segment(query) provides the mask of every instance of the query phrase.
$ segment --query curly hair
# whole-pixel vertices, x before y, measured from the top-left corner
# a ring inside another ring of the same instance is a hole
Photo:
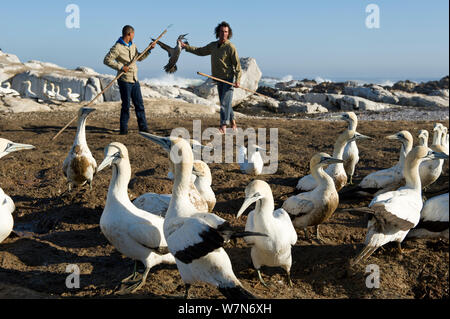
[[[230,26],[227,22],[223,21],[220,24],[219,23],[215,29],[215,35],[217,39],[219,38],[219,34],[221,27],[228,27],[229,31],[228,39],[231,39],[233,34],[232,30]]]

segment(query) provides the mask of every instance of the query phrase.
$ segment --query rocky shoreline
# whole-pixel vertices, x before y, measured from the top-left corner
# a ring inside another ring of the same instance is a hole
[[[307,79],[276,83],[274,87],[257,86],[263,76],[254,58],[241,58],[243,73],[240,85],[268,96],[265,98],[236,88],[233,101],[234,109],[242,115],[253,116],[291,118],[314,118],[327,120],[327,112],[355,111],[362,120],[437,120],[448,119],[449,95],[449,77],[445,76],[441,80],[418,83],[407,80],[398,82],[391,86],[383,86],[375,84],[359,84],[351,81],[345,82],[319,82]],[[79,67],[73,70],[66,69],[51,63],[37,61],[21,62],[17,56],[0,51],[0,80],[2,87],[9,86],[18,93],[14,94],[6,94],[4,90],[0,90],[0,113],[43,112],[75,109],[93,99],[115,76],[100,74],[87,67]],[[182,105],[180,113],[213,115],[219,111],[217,89],[213,82],[209,79],[200,85],[186,88],[175,86],[159,86],[141,82],[142,94],[146,104],[161,101],[161,113],[167,113],[164,105],[173,104]],[[120,100],[117,82],[112,87],[96,100],[95,105],[107,105]],[[55,86],[60,94],[59,100],[49,98],[49,85]],[[79,96],[79,102],[67,102],[68,95],[63,94],[69,89]],[[159,114],[158,106],[152,109]],[[30,90],[35,96],[30,98]],[[28,89],[26,81],[30,83]]]

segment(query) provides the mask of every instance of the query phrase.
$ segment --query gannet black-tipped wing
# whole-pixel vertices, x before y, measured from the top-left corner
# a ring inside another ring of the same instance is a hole
[[[171,47],[164,43],[160,41],[158,41],[157,44],[163,49],[167,51],[169,57],[171,57],[173,54],[174,50],[175,49]],[[155,39],[152,39],[152,41],[155,41]]]

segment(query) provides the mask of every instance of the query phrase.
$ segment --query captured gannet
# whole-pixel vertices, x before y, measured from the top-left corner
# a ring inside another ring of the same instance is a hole
[[[408,233],[407,237],[422,238],[437,238],[441,237],[449,239],[449,192],[441,195],[430,198],[424,203],[421,212],[420,220],[417,226]]]
[[[187,34],[183,34],[185,35],[180,35],[177,39],[177,43],[175,47],[173,48],[164,43],[160,41],[157,42],[158,45],[168,53],[169,58],[169,62],[164,66],[164,70],[168,73],[173,73],[177,71],[177,67],[176,64],[178,60],[182,50],[181,46],[179,42],[183,40]],[[155,38],[151,40],[155,41]]]
[[[357,146],[356,141],[352,141],[347,143],[345,147],[342,159],[344,160],[344,168],[349,179],[349,184],[353,184],[353,177],[357,163],[359,162],[359,151]],[[357,126],[358,122],[356,114],[353,112],[346,112],[339,117],[348,123],[348,130],[356,131]]]
[[[372,139],[369,137],[361,134],[357,132],[352,130],[347,129],[339,135],[334,145],[333,158],[342,159],[345,146],[350,142],[355,141],[359,139]],[[337,164],[332,164],[327,167],[324,171],[332,177],[337,191],[341,190],[345,186],[347,182],[347,176],[346,172],[344,168],[343,162],[337,162]],[[299,180],[296,188],[302,191],[310,191],[314,189],[317,185],[315,178],[311,175],[306,175]]]
[[[80,96],[80,94],[76,93],[72,93],[72,89],[70,87],[66,89],[67,93],[67,98],[68,98],[70,102],[80,102],[79,98]]]
[[[439,159],[435,160],[425,160],[420,164],[419,169],[420,179],[421,177],[422,188],[425,188],[433,183],[438,179],[442,172],[442,168],[444,163],[444,159]],[[442,130],[442,126],[435,126],[434,129],[433,140],[433,144],[429,148],[437,152],[441,152],[445,153],[445,148],[441,144]],[[428,132],[421,129],[419,136],[419,142],[421,146],[423,142],[426,147],[428,144],[426,137],[428,137]]]
[[[13,89],[11,89],[11,84],[8,82],[6,82],[2,83],[6,85],[6,87],[1,86],[0,89],[0,96],[20,96],[20,93]]]
[[[252,245],[251,252],[251,256],[253,264],[257,272],[260,282],[267,287],[261,275],[260,270],[261,266],[277,267],[281,267],[286,271],[288,284],[292,287],[292,282],[290,278],[290,270],[292,262],[291,247],[297,242],[297,233],[293,226],[290,218],[286,211],[281,208],[274,211],[274,202],[272,193],[270,187],[266,182],[259,180],[254,180],[245,188],[245,199],[243,204],[237,214],[238,219],[242,214],[251,204],[256,202],[255,209],[248,214],[245,230],[267,234],[267,237],[253,236],[243,238],[248,244]]]
[[[232,270],[231,262],[223,247],[226,242],[234,238],[249,236],[266,235],[252,232],[238,232],[225,220],[214,214],[208,213],[199,213],[191,203],[188,196],[193,165],[193,155],[192,150],[188,142],[182,138],[168,137],[161,137],[146,133],[140,132],[142,136],[162,146],[169,154],[170,159],[174,165],[174,182],[171,201],[164,222],[164,234],[167,241],[169,250],[175,257],[178,269],[186,288],[185,298],[187,298],[190,285],[198,281],[208,283],[217,287],[226,298],[250,298],[255,297],[244,289]]]
[[[127,149],[122,143],[114,142],[108,145],[105,149],[104,159],[98,168],[98,172],[108,166],[112,166],[112,177],[110,183],[105,206],[100,219],[100,227],[102,232],[111,244],[120,252],[124,255],[134,260],[139,260],[144,264],[146,268],[141,280],[136,279],[136,263],[133,274],[122,281],[127,287],[121,291],[126,293],[133,292],[140,288],[144,285],[149,272],[152,267],[161,263],[175,264],[175,260],[172,254],[168,253],[160,255],[158,252],[168,247],[163,232],[163,228],[164,218],[149,213],[134,206],[131,202],[128,196],[127,190],[131,175],[131,168]]]
[[[409,231],[417,225],[420,219],[420,213],[423,207],[422,196],[422,188],[419,173],[419,165],[424,159],[445,158],[449,157],[443,153],[437,153],[424,146],[417,146],[410,151],[406,157],[403,170],[406,185],[396,190],[375,196],[367,208],[353,209],[369,213],[369,219],[367,232],[365,242],[365,247],[361,252],[351,263],[353,265],[367,258],[380,247],[389,242],[397,242],[400,253],[401,251],[401,243],[404,239]]]
[[[253,145],[249,146],[249,150],[244,146],[240,144],[238,151],[238,163],[240,167],[241,172],[251,175],[261,175],[264,163],[259,150],[265,150],[257,145]],[[250,155],[247,154],[247,151],[249,151]]]
[[[22,82],[27,85],[27,87],[25,91],[25,97],[27,98],[34,99],[38,100],[38,96],[33,92],[32,93],[31,88],[32,84],[31,81],[27,80]]]
[[[304,192],[290,197],[283,203],[282,207],[291,217],[294,226],[305,230],[305,235],[307,235],[306,227],[311,226],[316,226],[316,238],[322,241],[319,232],[319,225],[329,219],[338,206],[339,202],[339,197],[333,180],[331,176],[325,172],[323,168],[328,165],[338,163],[343,163],[342,159],[331,157],[325,153],[317,153],[310,159],[310,167],[311,175],[315,180],[318,186],[309,192]]]
[[[401,131],[396,134],[387,136],[386,138],[392,140],[397,140],[402,143],[400,153],[399,161],[392,167],[374,172],[364,177],[360,184],[353,188],[351,188],[340,193],[341,199],[345,197],[351,196],[353,197],[355,193],[359,193],[373,195],[397,189],[404,184],[403,169],[406,156],[412,148],[413,144],[413,136],[407,131]]]
[[[63,163],[63,171],[64,175],[67,179],[69,190],[71,190],[72,185],[77,185],[75,186],[83,185],[87,182],[92,190],[92,181],[97,169],[97,164],[90,151],[86,141],[86,136],[85,129],[87,116],[96,109],[83,107],[79,109],[78,116],[78,124],[75,139],[73,145]]]
[[[13,228],[14,222],[12,214],[15,209],[14,203],[10,197],[4,193],[4,192],[0,187],[0,243],[9,236]],[[15,143],[3,138],[0,138],[0,158],[5,156],[12,152],[21,150],[32,149],[36,148],[32,145],[26,144]]]
[[[194,168],[192,176],[195,176],[194,182],[191,181],[189,194],[188,194],[190,201],[199,212],[211,212],[213,207],[215,206],[215,196],[210,186],[211,184],[211,175],[206,163],[198,160],[194,162]],[[169,206],[172,194],[145,193],[136,198],[133,202],[137,207],[151,213],[164,217]],[[197,174],[203,176],[198,178],[197,179]],[[209,171],[209,179],[207,175]],[[197,172],[196,168],[200,169]],[[208,172],[205,172],[207,167]],[[202,164],[206,165],[206,168]]]

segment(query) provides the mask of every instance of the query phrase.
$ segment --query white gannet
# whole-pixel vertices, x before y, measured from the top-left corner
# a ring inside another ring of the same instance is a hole
[[[361,134],[357,132],[352,130],[346,129],[338,137],[334,145],[333,156],[331,157],[338,159],[342,159],[345,146],[350,142],[355,141],[359,139],[372,139],[369,137]],[[337,163],[329,165],[324,171],[332,177],[337,191],[341,190],[345,186],[347,182],[347,175],[342,162]],[[296,189],[303,191],[310,191],[314,189],[317,185],[316,181],[312,175],[306,175],[299,180]]]
[[[149,213],[140,209],[133,205],[128,196],[127,190],[131,175],[131,168],[127,149],[122,143],[114,142],[106,146],[104,159],[97,170],[100,171],[108,166],[112,166],[112,177],[110,183],[105,206],[100,219],[100,227],[102,232],[111,244],[120,252],[124,255],[132,259],[141,261],[146,268],[141,280],[136,279],[136,262],[133,274],[122,281],[126,287],[120,293],[126,293],[133,292],[140,288],[144,285],[149,272],[152,267],[161,263],[175,264],[175,260],[172,254],[166,253],[161,255],[157,253],[168,247],[163,232],[163,228],[164,218]]]
[[[195,188],[197,189],[201,196],[207,203],[208,208],[208,212],[212,212],[214,207],[216,203],[216,199],[215,194],[211,187],[212,181],[212,176],[208,164],[200,160],[194,160],[193,167],[193,172],[192,174],[196,176],[194,183]]]
[[[254,180],[245,188],[245,200],[237,214],[238,219],[242,214],[251,204],[256,202],[255,209],[248,214],[245,230],[267,234],[267,237],[251,236],[243,238],[248,244],[252,245],[251,252],[251,258],[259,279],[262,284],[267,287],[261,275],[260,270],[261,266],[280,267],[286,271],[288,284],[292,287],[292,282],[290,278],[290,270],[292,262],[291,248],[297,241],[297,234],[289,216],[285,210],[281,208],[274,211],[274,202],[272,192],[270,187],[266,182],[259,180]]]
[[[15,209],[14,203],[10,197],[4,193],[4,192],[0,187],[0,243],[9,236],[13,228],[14,222],[12,214]],[[33,145],[16,143],[6,139],[0,137],[0,158],[5,156],[12,152],[21,150],[32,149],[36,148]]]
[[[240,167],[241,172],[251,175],[260,175],[262,171],[264,163],[259,150],[265,150],[257,145],[250,145],[248,151],[245,146],[239,144],[238,155],[238,163]],[[249,150],[249,155],[247,154]]]
[[[70,87],[66,89],[67,93],[67,98],[68,98],[70,102],[80,102],[79,98],[80,96],[80,94],[76,93],[72,93],[72,89]]]
[[[67,179],[69,190],[71,190],[72,185],[77,185],[75,186],[83,185],[87,182],[92,190],[92,181],[97,169],[97,164],[90,151],[86,141],[86,132],[85,134],[86,119],[89,114],[95,110],[94,108],[89,108],[83,107],[79,109],[78,116],[78,124],[75,139],[73,145],[63,163],[63,171],[64,175]]]
[[[392,140],[397,140],[402,143],[400,151],[399,161],[394,166],[371,173],[363,178],[361,182],[356,187],[348,189],[340,193],[341,199],[349,196],[353,197],[357,193],[361,193],[365,195],[370,195],[379,194],[388,191],[395,190],[404,184],[403,169],[406,156],[413,147],[413,137],[409,132],[404,130],[392,135],[387,136],[386,138]]]
[[[407,237],[422,238],[449,238],[449,192],[429,199],[423,204],[420,220],[417,226],[408,233]]]
[[[344,168],[349,179],[349,184],[353,184],[353,177],[357,163],[359,162],[359,151],[357,146],[356,141],[352,141],[347,143],[345,147],[342,159],[344,160]],[[357,126],[358,122],[356,114],[353,112],[346,112],[339,117],[348,123],[348,130],[356,131]]]
[[[45,96],[50,100],[56,99],[55,98],[56,95],[55,92],[48,90],[47,80],[46,82],[45,80],[43,87],[43,92],[44,96]],[[52,83],[50,84],[53,85],[54,88],[54,84]]]
[[[0,89],[0,96],[20,96],[20,93],[13,89],[11,89],[11,84],[8,82],[6,82],[2,83],[6,85],[6,87],[1,86]]]
[[[369,218],[365,243],[365,247],[355,259],[351,261],[351,265],[357,264],[361,261],[366,259],[380,247],[389,242],[397,242],[399,251],[401,252],[401,243],[404,239],[409,231],[417,225],[420,219],[420,213],[423,207],[422,196],[422,188],[419,173],[419,168],[420,162],[427,158],[449,158],[445,153],[437,153],[424,146],[417,146],[410,151],[406,157],[403,170],[406,185],[396,190],[381,194],[373,198],[368,208],[351,209],[354,210],[369,213]]]
[[[423,160],[419,167],[419,172],[421,180],[422,188],[424,189],[428,186],[435,182],[440,176],[442,172],[442,168],[444,163],[444,159],[439,159],[435,160]],[[442,126],[435,126],[434,129],[433,140],[433,144],[429,148],[437,152],[445,152],[445,148],[441,144],[442,130]],[[421,129],[419,137],[419,141],[420,145],[425,144],[423,145],[428,147],[428,143],[426,138],[428,137],[428,132]]]
[[[177,67],[176,64],[178,60],[182,50],[180,43],[178,41],[181,41],[186,38],[184,37],[189,34],[183,34],[185,35],[181,35],[177,38],[177,43],[175,47],[173,48],[165,44],[160,41],[157,42],[158,45],[168,53],[169,58],[169,62],[164,66],[164,70],[168,73],[173,73],[177,71]],[[153,42],[156,39],[152,39]],[[188,44],[187,41],[184,43]]]
[[[60,94],[60,88],[57,84],[56,86],[56,90],[55,95],[56,100],[63,102],[68,100],[67,99],[67,98]]]
[[[442,132],[441,145],[443,146],[446,153],[447,154],[449,154],[449,139],[448,128],[444,126],[443,127]]]
[[[283,203],[282,207],[290,216],[295,227],[304,229],[306,236],[307,234],[306,226],[316,226],[316,236],[318,240],[322,241],[319,232],[319,225],[330,218],[338,206],[339,202],[339,197],[332,177],[323,170],[324,166],[337,163],[343,163],[343,159],[334,158],[325,153],[317,153],[310,159],[310,171],[318,186],[309,192],[304,192],[290,197]]]
[[[169,156],[174,165],[174,182],[171,201],[164,222],[164,234],[167,241],[169,250],[175,257],[178,269],[186,289],[185,295],[187,299],[190,285],[198,281],[208,283],[217,287],[226,298],[254,298],[252,294],[245,290],[233,272],[231,262],[223,247],[225,243],[231,239],[248,236],[266,235],[250,232],[239,232],[233,229],[227,221],[217,215],[209,213],[199,213],[191,203],[188,196],[193,165],[193,155],[192,150],[188,142],[182,138],[168,137],[161,137],[146,133],[140,132],[142,136],[160,145],[171,154]]]
[[[27,80],[22,82],[27,85],[27,87],[25,91],[25,97],[28,98],[37,100],[39,99],[37,95],[33,92],[32,93],[31,88],[32,84],[31,81]]]

